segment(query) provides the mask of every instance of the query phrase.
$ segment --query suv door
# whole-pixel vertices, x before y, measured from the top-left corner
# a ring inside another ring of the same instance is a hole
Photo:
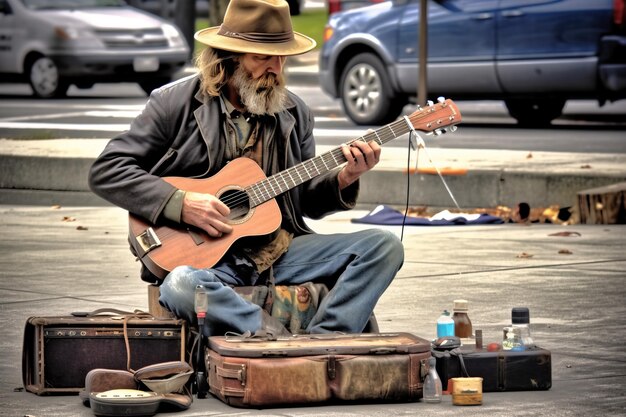
[[[509,93],[558,92],[592,92],[596,89],[597,53],[599,40],[606,31],[611,19],[612,0],[501,0],[497,21],[498,30],[497,69],[504,90]]]
[[[13,45],[14,27],[14,15],[10,6],[7,0],[0,0],[0,72],[16,72],[17,69],[15,64],[15,49]]]
[[[499,92],[499,87],[494,62],[496,46],[495,37],[496,7],[498,0],[429,0],[428,37],[428,90],[438,94],[450,92],[455,94],[481,92]],[[398,56],[399,78],[404,92],[413,92],[417,90],[418,70],[418,51],[419,1],[413,0],[411,6],[407,7],[399,27]],[[468,83],[468,78],[474,81]]]

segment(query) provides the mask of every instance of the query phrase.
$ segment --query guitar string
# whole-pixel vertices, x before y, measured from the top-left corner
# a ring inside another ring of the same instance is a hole
[[[315,157],[314,157],[295,166],[235,192],[234,195],[229,195],[222,200],[229,208],[233,208],[237,206],[242,205],[254,198],[249,193],[255,189],[259,191],[263,201],[259,201],[255,206],[283,193],[290,189],[307,181],[315,177],[317,175],[311,175],[312,168],[316,168],[319,175],[319,169],[316,161],[321,161],[326,169],[330,171],[327,166],[326,162],[334,163],[333,169],[339,166],[347,161],[340,147]],[[371,139],[382,145],[408,132],[404,119],[400,119],[385,126],[379,129],[345,143],[349,145],[359,140],[368,141]],[[414,125],[416,120],[431,114],[423,109],[420,113],[415,113],[408,117]],[[280,186],[277,179],[280,179],[289,187],[285,188]],[[298,182],[293,180],[292,173],[297,174],[301,182]],[[274,182],[280,192],[276,193],[272,184]],[[288,185],[286,178],[288,175],[291,180]],[[401,133],[396,133],[396,128],[400,128]],[[261,188],[265,188],[265,193]],[[386,132],[387,129],[392,132]],[[338,158],[340,162],[336,162]],[[272,192],[268,192],[270,188]]]

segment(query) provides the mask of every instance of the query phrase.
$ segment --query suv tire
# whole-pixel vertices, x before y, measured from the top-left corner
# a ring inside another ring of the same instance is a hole
[[[550,125],[551,121],[555,119],[561,115],[565,104],[565,100],[559,99],[547,99],[543,100],[531,99],[516,99],[512,100],[506,100],[505,103],[510,115],[517,120],[519,125],[527,127],[544,127]]]
[[[352,121],[359,125],[383,125],[391,122],[397,118],[406,104],[406,100],[402,97],[394,96],[390,81],[383,64],[378,57],[371,53],[361,53],[350,59],[343,72],[340,79],[339,92],[345,112]]]
[[[28,67],[28,79],[35,97],[44,98],[65,97],[70,84],[60,77],[58,68],[52,59],[42,55],[35,58]]]
[[[144,90],[144,91],[149,97],[153,90],[159,88],[164,85],[169,83],[172,79],[168,77],[155,77],[157,78],[147,79],[138,83],[140,87]]]
[[[152,91],[158,89],[173,80],[169,77],[157,77],[155,78],[151,78],[140,82],[139,87],[149,96]]]

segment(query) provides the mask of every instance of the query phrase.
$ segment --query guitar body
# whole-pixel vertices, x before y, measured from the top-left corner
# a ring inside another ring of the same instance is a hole
[[[249,200],[246,199],[231,209],[230,223],[233,227],[233,232],[218,238],[211,237],[202,230],[188,226],[173,223],[157,225],[152,224],[140,217],[130,214],[129,221],[131,244],[144,264],[153,274],[162,279],[175,267],[185,265],[197,268],[211,268],[219,261],[233,244],[240,238],[270,234],[280,227],[282,217],[276,199],[271,199],[255,207],[250,207]],[[182,190],[212,194],[224,201],[231,201],[235,198],[240,199],[244,193],[243,189],[266,178],[264,173],[257,163],[248,158],[239,158],[230,162],[214,176],[204,179],[195,179],[180,177],[164,177],[164,180]]]

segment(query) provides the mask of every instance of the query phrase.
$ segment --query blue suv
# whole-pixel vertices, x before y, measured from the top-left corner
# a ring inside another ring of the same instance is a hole
[[[428,45],[427,88],[429,97],[444,96],[459,100],[488,99],[504,100],[510,114],[524,125],[546,125],[559,116],[567,99],[596,99],[601,103],[626,98],[626,30],[624,0],[428,0]],[[399,116],[404,106],[416,99],[418,80],[418,48],[419,0],[391,0],[383,3],[331,15],[324,33],[324,43],[319,57],[321,87],[330,96],[341,99],[345,112],[353,122],[363,125],[385,124]]]

